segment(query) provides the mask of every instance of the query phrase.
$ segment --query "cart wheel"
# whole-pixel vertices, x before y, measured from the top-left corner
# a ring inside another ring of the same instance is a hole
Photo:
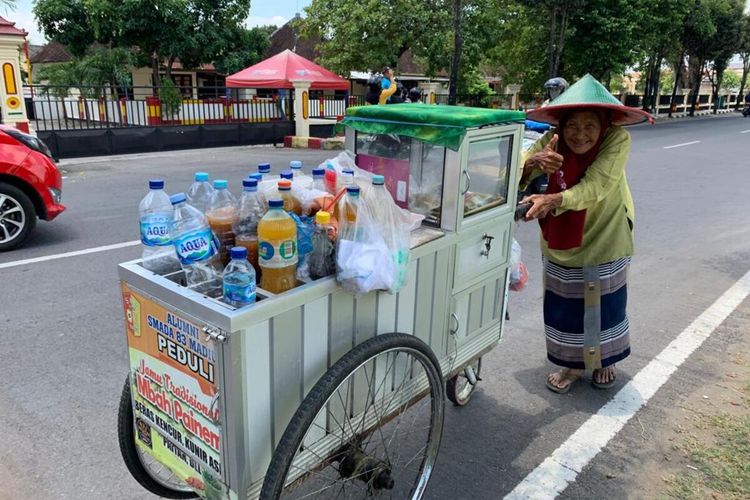
[[[128,469],[137,482],[150,492],[165,498],[180,499],[197,498],[196,494],[192,488],[176,476],[168,469],[138,447],[135,441],[135,430],[131,397],[130,377],[127,377],[122,393],[118,413],[118,437],[121,454]]]
[[[423,496],[439,451],[444,417],[444,390],[440,365],[429,347],[416,337],[398,333],[390,333],[375,337],[359,345],[345,355],[327,371],[311,390],[290,421],[271,459],[260,496],[261,500],[275,500],[279,498],[333,498],[343,493],[344,498],[384,497],[416,500]]]
[[[469,401],[475,389],[478,382],[481,369],[481,356],[468,365],[473,369],[476,381],[473,383],[467,378],[465,370],[447,381],[446,386],[446,392],[447,398],[457,406],[465,406]]]

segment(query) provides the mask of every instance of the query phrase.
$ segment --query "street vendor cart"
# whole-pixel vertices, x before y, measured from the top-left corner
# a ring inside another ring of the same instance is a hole
[[[397,204],[425,217],[420,227],[413,231],[407,283],[397,294],[380,291],[354,296],[340,287],[333,275],[276,295],[257,288],[257,303],[237,309],[185,287],[182,272],[160,277],[133,261],[118,266],[125,311],[130,368],[120,403],[118,427],[121,452],[132,475],[148,490],[164,497],[245,498],[421,498],[434,468],[442,435],[445,396],[458,405],[466,404],[479,378],[482,356],[498,344],[503,330],[524,113],[511,111],[415,104],[351,107],[343,121],[347,148],[361,169],[386,176],[386,187]]]

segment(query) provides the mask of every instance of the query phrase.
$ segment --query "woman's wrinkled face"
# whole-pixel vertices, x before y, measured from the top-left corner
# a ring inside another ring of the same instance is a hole
[[[601,132],[601,125],[597,114],[591,111],[581,111],[573,113],[567,121],[563,129],[563,133],[564,139],[568,147],[576,154],[584,154],[594,147],[598,139]]]

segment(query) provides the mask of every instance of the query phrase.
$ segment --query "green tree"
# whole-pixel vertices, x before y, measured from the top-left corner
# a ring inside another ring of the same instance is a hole
[[[39,26],[48,37],[65,45],[76,55],[83,56],[94,42],[113,48],[123,48],[132,51],[139,65],[148,65],[152,67],[154,85],[160,85],[160,70],[164,64],[166,76],[170,77],[174,63],[179,59],[184,66],[196,66],[201,63],[218,60],[230,53],[240,51],[247,38],[240,35],[240,30],[249,13],[250,0],[35,0],[34,11]]]
[[[437,57],[442,63],[446,60],[445,51],[450,49],[446,35],[449,31],[451,18],[448,3],[440,0],[428,0],[421,2],[410,2],[406,0],[314,0],[305,10],[307,16],[302,23],[304,36],[321,36],[319,47],[321,64],[338,74],[347,75],[354,70],[378,70],[385,66],[396,67],[400,57],[410,48],[415,55],[424,56],[429,52],[445,52]]]
[[[744,93],[747,82],[748,75],[750,72],[750,14],[745,14],[742,19],[740,41],[738,49],[743,65],[743,69],[741,79],[739,86],[739,94],[740,98],[744,97]],[[738,99],[737,107],[739,108],[741,101]]]
[[[642,23],[637,32],[638,40],[637,47],[641,54],[640,66],[645,77],[643,90],[644,94],[643,105],[644,109],[649,110],[655,107],[660,89],[669,88],[670,92],[675,89],[674,77],[668,87],[662,80],[661,75],[665,60],[684,59],[679,41],[682,28],[689,11],[689,5],[682,0],[648,0],[642,3]]]
[[[539,26],[540,11],[521,2],[507,2],[498,11],[502,17],[502,21],[496,33],[494,45],[486,52],[484,65],[488,68],[488,72],[501,77],[504,84],[520,84],[524,93],[533,93],[541,90],[544,82],[548,79],[549,70],[545,54],[548,49],[548,38],[543,34],[544,26]]]
[[[712,86],[712,96],[714,104],[714,114],[719,110],[719,94],[726,69],[732,56],[738,51],[741,32],[742,14],[744,7],[744,0],[710,0],[709,5],[713,23],[716,27],[716,33],[705,42],[708,47],[707,58],[711,60],[707,66],[709,79]]]
[[[96,40],[93,30],[91,30],[85,0],[36,0],[33,7],[33,12],[40,30],[44,32],[47,37],[62,44],[75,56],[83,57],[89,48]]]
[[[688,58],[688,82],[691,89],[691,103],[690,116],[693,116],[697,102],[700,87],[705,70],[706,64],[710,57],[709,47],[705,41],[715,36],[717,29],[714,23],[711,10],[707,2],[702,0],[694,0],[689,13],[686,18],[683,31],[680,40],[685,54]]]
[[[215,66],[218,72],[226,74],[232,74],[261,61],[264,53],[269,45],[269,36],[276,28],[276,26],[264,26],[250,29],[238,28],[235,39],[238,42],[233,46],[227,46],[225,50],[221,53],[215,61]]]
[[[588,2],[570,17],[564,56],[566,74],[576,78],[590,73],[609,87],[611,75],[620,73],[637,62],[641,31],[648,11],[644,6],[645,2],[626,0],[597,0]]]
[[[723,76],[722,82],[721,91],[733,93],[738,91],[741,81],[741,76],[733,71],[726,71]]]

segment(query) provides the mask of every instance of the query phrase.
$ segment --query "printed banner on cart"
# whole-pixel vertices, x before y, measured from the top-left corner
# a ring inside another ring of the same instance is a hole
[[[228,491],[222,483],[220,416],[217,402],[216,375],[216,352],[212,341],[206,341],[199,326],[132,290],[127,284],[123,283],[122,288],[130,360],[131,390],[134,396],[137,444],[208,500],[228,498]]]

